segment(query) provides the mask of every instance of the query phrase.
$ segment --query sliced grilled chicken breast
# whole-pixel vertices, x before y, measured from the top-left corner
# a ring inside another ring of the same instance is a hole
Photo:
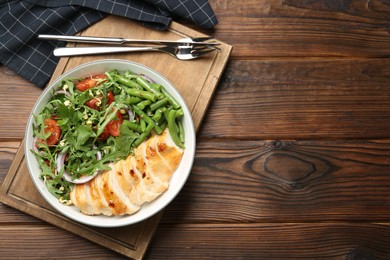
[[[184,150],[176,146],[171,137],[167,129],[160,135],[154,135],[135,149],[134,155],[130,155],[126,159],[110,164],[111,170],[105,171],[99,174],[92,180],[83,184],[76,184],[71,193],[71,199],[74,205],[79,208],[82,213],[89,215],[95,215],[102,214],[110,216],[115,215],[133,214],[139,210],[142,204],[152,201],[168,189],[171,176],[180,163]]]

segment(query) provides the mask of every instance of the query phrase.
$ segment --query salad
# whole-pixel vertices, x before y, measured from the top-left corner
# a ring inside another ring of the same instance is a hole
[[[82,79],[68,79],[61,82],[59,89],[54,91],[50,100],[38,114],[34,114],[34,123],[33,128],[34,138],[34,146],[32,150],[42,171],[40,175],[50,193],[62,203],[71,205],[70,195],[73,185],[89,181],[100,172],[109,169],[109,163],[124,159],[132,153],[136,147],[153,134],[161,134],[167,127],[173,140],[177,146],[184,148],[184,130],[182,122],[183,111],[180,105],[163,87],[144,75],[133,74],[130,70],[122,74],[115,69],[102,74],[98,74]]]

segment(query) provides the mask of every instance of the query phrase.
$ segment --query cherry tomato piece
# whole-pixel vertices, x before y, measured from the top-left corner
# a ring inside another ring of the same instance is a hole
[[[107,124],[107,128],[109,132],[112,136],[116,137],[120,135],[120,127],[124,121],[123,116],[119,111],[117,111],[116,116],[116,118],[112,120]]]
[[[82,80],[76,84],[76,88],[80,91],[84,91],[89,89],[95,87],[99,81],[102,81],[102,79],[106,79],[107,77],[106,75],[102,74],[98,74],[90,77],[88,77]],[[104,80],[103,81],[104,83]]]
[[[106,126],[103,132],[99,135],[98,140],[103,141],[107,139],[110,135],[110,133],[107,127],[108,126]]]
[[[51,133],[51,134],[46,140],[38,139],[37,142],[41,142],[42,143],[46,142],[46,143],[48,146],[55,145],[58,141],[60,137],[61,133],[60,127],[58,125],[56,120],[49,118],[48,118],[44,120],[44,124],[45,126],[44,131],[46,134]]]
[[[100,106],[99,108],[101,101],[101,97],[96,97],[86,102],[85,105],[91,108],[96,110],[100,110]]]
[[[110,105],[113,101],[114,103],[115,98],[114,100],[114,96],[112,92],[110,90],[107,94],[107,104]]]

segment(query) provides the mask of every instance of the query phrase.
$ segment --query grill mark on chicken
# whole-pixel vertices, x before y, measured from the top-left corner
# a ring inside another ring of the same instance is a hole
[[[109,180],[111,171],[109,174],[102,174],[102,180],[101,178],[100,188],[108,205],[112,210],[113,214],[117,215],[121,213],[121,212],[125,212],[127,208],[126,207],[125,203],[120,199],[114,191],[110,184]]]
[[[159,142],[157,141],[161,138],[154,138],[150,140],[148,148],[149,148],[148,152],[152,158],[158,156],[158,160],[160,160],[167,169],[168,170],[172,170],[172,169],[168,162],[162,157],[159,151],[160,150],[158,146],[159,146]]]
[[[136,159],[132,156],[130,159],[130,164],[133,170],[134,174],[134,178],[138,179],[137,180],[137,191],[141,198],[141,201],[148,202],[149,202],[155,199],[155,198],[160,194],[153,191],[149,184],[145,182],[142,177],[142,173],[138,170],[137,165]]]
[[[120,167],[117,168],[121,169],[121,171],[120,178],[118,178],[118,182],[120,185],[122,189],[132,203],[139,206],[141,203],[141,201],[137,193],[135,180],[133,177],[129,178],[125,174],[130,171],[128,166],[130,166],[128,162],[129,158],[125,159],[127,160],[121,161]]]
[[[107,175],[109,179],[109,184],[111,188],[113,193],[117,196],[118,200],[122,202],[125,206],[125,208],[123,211],[119,211],[117,214],[121,215],[126,213],[127,212],[135,212],[139,210],[140,206],[133,203],[127,195],[127,190],[124,190],[121,186],[119,179],[115,174],[117,171],[118,167],[122,168],[121,162],[122,163],[124,162],[120,161],[120,163],[114,165],[114,166],[110,173],[108,174]]]
[[[149,145],[150,152],[152,155],[153,156],[157,155],[167,167],[171,170],[172,170],[171,166],[169,164],[165,159],[160,153],[161,150],[161,152],[165,150],[167,146],[166,145],[165,143],[160,143],[158,142],[159,138],[155,138],[150,140],[150,147]]]
[[[103,202],[100,200],[100,194],[97,191],[94,187],[95,187],[95,182],[97,178],[94,178],[96,179],[90,181],[90,185],[82,185],[85,186],[89,186],[89,194],[91,198],[91,202],[93,209],[93,210],[88,213],[92,215],[97,213],[95,212],[99,212],[107,205],[103,205]],[[73,188],[75,189],[81,189],[81,184],[79,187],[78,185]],[[72,200],[73,202],[73,197]],[[98,198],[99,198],[99,199],[95,199]]]
[[[160,168],[156,170],[162,173],[161,175],[169,175],[164,164],[155,156],[153,156],[149,153],[148,153],[150,145],[150,138],[148,141],[141,144],[137,149],[135,155],[137,158],[137,168],[143,170],[139,171],[142,173],[142,180],[145,184],[144,186],[148,188],[151,192],[156,193],[160,193],[168,188],[168,182],[154,176],[155,164]],[[159,136],[155,138],[159,138]]]

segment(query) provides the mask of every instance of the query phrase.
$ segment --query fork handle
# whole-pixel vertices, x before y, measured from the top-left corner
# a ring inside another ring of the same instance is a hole
[[[56,48],[53,53],[55,56],[59,57],[68,56],[89,55],[95,54],[116,53],[128,52],[145,51],[149,51],[158,50],[158,48],[148,47],[62,47],[60,48]]]

